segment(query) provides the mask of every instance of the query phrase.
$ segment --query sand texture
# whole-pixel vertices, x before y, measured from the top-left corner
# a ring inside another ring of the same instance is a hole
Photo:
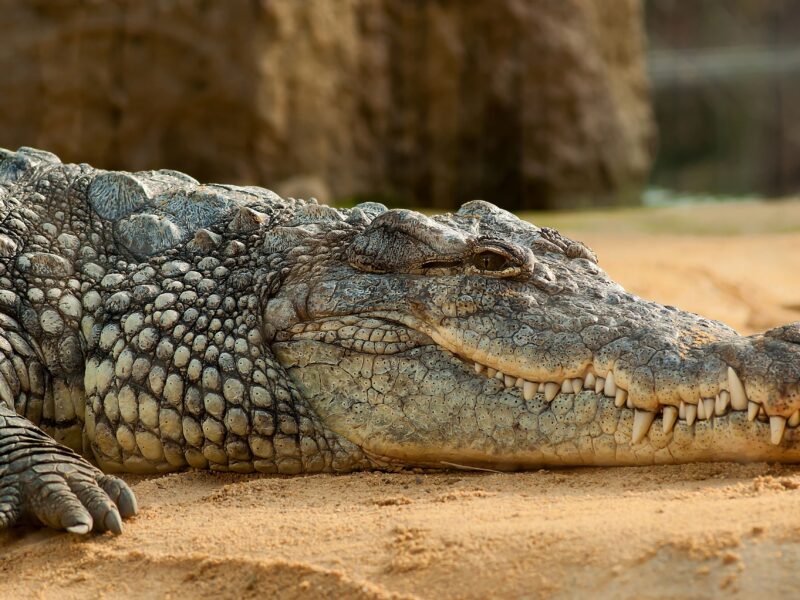
[[[310,598],[537,598],[600,597],[628,598],[795,597],[800,579],[800,468],[772,465],[719,463],[661,467],[547,470],[515,474],[464,472],[430,473],[364,473],[345,476],[274,477],[188,472],[148,478],[128,476],[142,506],[140,515],[126,523],[124,534],[80,537],[22,527],[0,535],[0,597],[5,598]],[[718,207],[623,214],[590,220],[584,215],[557,223],[567,232],[591,244],[607,272],[635,293],[723,320],[745,333],[800,319],[800,203],[767,206],[743,205],[723,209]],[[639,222],[669,221],[671,226],[657,232]]]

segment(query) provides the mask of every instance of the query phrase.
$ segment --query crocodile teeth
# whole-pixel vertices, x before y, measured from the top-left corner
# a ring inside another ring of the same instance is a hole
[[[538,392],[540,393],[544,393],[546,385],[545,382],[540,382],[538,386]]]
[[[701,399],[698,403],[698,418],[705,420],[713,419],[715,407],[715,400],[708,398],[706,399]],[[700,412],[702,406],[703,411],[703,415],[701,417]]]
[[[705,409],[706,417],[707,420],[713,419],[714,415],[715,407],[715,399],[711,398],[707,398],[702,401],[704,405]]]
[[[481,374],[486,368],[485,366],[479,363],[475,363],[474,365],[475,373],[477,374]]]
[[[634,410],[634,418],[632,432],[632,443],[638,443],[646,436],[655,417],[655,413],[642,410]]]
[[[718,416],[724,415],[727,410],[730,400],[730,396],[729,391],[723,390],[717,395],[715,402],[715,414]]]
[[[492,378],[494,378],[497,372],[496,370],[489,367],[487,367],[487,372],[486,370],[487,377]]]
[[[515,377],[509,375],[505,375],[503,380],[506,388],[510,388],[515,386],[516,381]]]
[[[573,379],[572,380],[572,389],[573,393],[577,394],[581,392],[583,388],[583,379],[579,378],[575,378]]]
[[[590,372],[585,375],[583,387],[586,389],[592,389],[595,387],[596,379],[593,373]]]
[[[505,374],[501,371],[496,371],[494,378],[500,380],[498,381],[504,382],[505,376]]]
[[[693,425],[696,419],[698,411],[697,405],[691,404],[687,404],[685,409],[686,411],[686,421],[689,426]]]
[[[518,377],[515,382],[515,386],[521,388],[523,388],[525,381],[523,378],[519,377]]]
[[[614,379],[613,372],[609,371],[608,375],[605,380],[604,387],[604,395],[608,397],[615,397],[617,389]]]
[[[697,419],[700,420],[704,420],[706,419],[705,408],[704,402],[702,398],[698,400],[697,409]]]
[[[615,407],[620,408],[625,405],[627,400],[627,396],[628,396],[626,391],[620,388],[616,390],[615,400],[614,401]]]
[[[793,427],[797,427],[800,423],[800,410],[798,410],[793,413],[788,420],[788,422],[789,426]]]
[[[674,427],[674,425],[678,417],[678,409],[672,406],[666,406],[663,410],[663,414],[662,429],[663,433],[667,433],[671,431]]]
[[[571,394],[573,391],[572,383],[571,380],[564,380],[561,385],[561,392],[567,394]]]
[[[747,401],[747,397],[742,382],[733,368],[728,367],[728,385],[731,398],[731,404],[734,410],[744,410],[748,408]]]
[[[595,393],[597,394],[601,393],[604,389],[605,382],[604,378],[601,377],[597,377],[595,383]]]
[[[537,392],[538,384],[534,382],[525,381],[523,385],[523,396],[526,401],[529,401],[533,399]]]
[[[747,409],[748,412],[747,417],[748,421],[754,421],[758,413],[760,407],[757,403],[753,402],[748,402]]]
[[[551,402],[556,396],[559,392],[561,388],[560,388],[559,384],[552,382],[547,382],[544,389],[545,399],[547,402]]]
[[[679,418],[685,420],[686,418],[686,404],[682,401],[680,401],[679,410]]]
[[[769,417],[771,437],[771,443],[778,446],[781,442],[784,434],[787,418],[777,415]]]

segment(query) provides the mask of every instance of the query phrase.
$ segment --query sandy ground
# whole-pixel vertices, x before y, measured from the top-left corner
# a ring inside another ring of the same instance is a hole
[[[549,597],[678,598],[796,596],[800,575],[800,468],[761,464],[719,464],[668,467],[550,470],[516,474],[470,473],[383,473],[285,478],[189,472],[151,478],[129,477],[140,502],[141,514],[127,523],[124,536],[77,537],[40,530],[18,529],[0,536],[0,598],[144,597],[149,598],[347,597],[360,598],[418,597],[422,598]],[[555,224],[594,247],[609,274],[637,294],[718,318],[747,333],[800,318],[800,203],[766,206],[748,205],[556,217]]]

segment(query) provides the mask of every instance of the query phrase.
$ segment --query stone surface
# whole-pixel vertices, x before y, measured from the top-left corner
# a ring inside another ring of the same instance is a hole
[[[56,151],[63,159],[89,162],[99,167],[133,170],[164,167],[186,171],[201,179],[247,182],[270,186],[286,181],[325,182],[334,199],[373,197],[449,208],[479,196],[508,208],[535,208],[634,201],[650,163],[653,130],[642,62],[639,0],[496,1],[465,3],[451,1],[349,0],[199,2],[162,0],[157,2],[66,0],[0,1],[0,30],[5,32],[0,54],[0,148],[33,145]]]

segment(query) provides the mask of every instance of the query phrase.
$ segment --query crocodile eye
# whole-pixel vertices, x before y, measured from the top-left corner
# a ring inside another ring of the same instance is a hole
[[[511,264],[507,257],[495,252],[489,251],[484,251],[476,253],[472,257],[472,264],[480,270],[489,272],[494,271],[502,271],[510,267]]]

